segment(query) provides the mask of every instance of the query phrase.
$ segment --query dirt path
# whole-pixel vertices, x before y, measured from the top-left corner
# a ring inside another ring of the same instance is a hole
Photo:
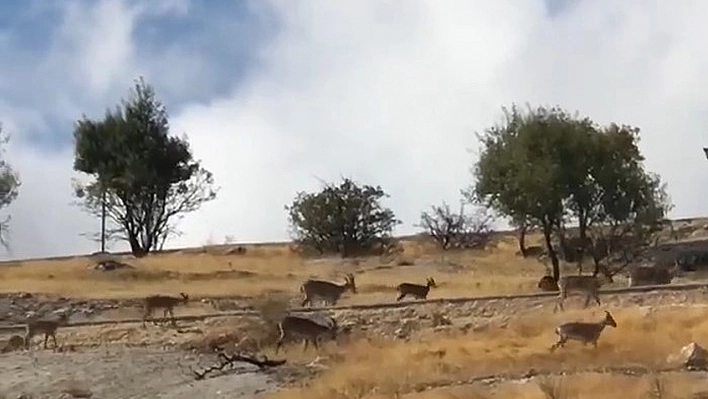
[[[3,354],[0,358],[0,397],[16,398],[23,394],[35,399],[56,399],[69,390],[92,392],[92,397],[101,399],[150,398],[191,399],[196,398],[251,398],[259,394],[275,390],[278,386],[272,377],[256,371],[252,366],[246,365],[227,374],[195,382],[188,367],[201,363],[209,363],[207,359],[201,359],[183,352],[170,352],[143,348],[105,347],[91,350],[86,349],[76,352],[56,353],[49,351],[18,352]]]

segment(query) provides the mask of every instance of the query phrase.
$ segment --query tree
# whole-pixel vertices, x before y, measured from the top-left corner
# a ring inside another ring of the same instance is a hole
[[[156,97],[153,88],[141,78],[136,83],[128,101],[124,101],[113,111],[108,110],[103,120],[89,120],[85,116],[77,122],[74,130],[75,146],[74,169],[89,175],[93,179],[88,183],[75,185],[77,197],[87,211],[100,217],[103,205],[107,216],[115,225],[108,233],[111,237],[128,241],[134,256],[143,256],[155,249],[161,249],[168,237],[179,233],[175,223],[185,214],[199,209],[204,203],[215,199],[217,190],[214,186],[213,175],[194,159],[186,137],[179,138],[169,135],[168,115],[164,106]]]
[[[420,222],[418,226],[423,228],[439,245],[444,250],[455,248],[480,248],[487,244],[491,231],[490,224],[493,220],[493,216],[488,213],[486,208],[478,208],[473,214],[465,214],[464,204],[461,204],[460,209],[458,213],[453,212],[448,204],[444,202],[440,205],[431,207],[431,212],[422,212]]]
[[[571,115],[559,108],[530,108],[524,113],[514,106],[509,110],[505,109],[503,122],[488,129],[479,137],[482,147],[480,157],[473,169],[475,183],[468,194],[485,203],[517,224],[532,225],[541,227],[549,256],[552,262],[554,280],[559,278],[558,254],[553,243],[554,236],[558,237],[563,254],[577,249],[581,260],[588,243],[592,243],[592,252],[598,274],[600,255],[598,237],[609,237],[621,230],[637,239],[656,229],[657,224],[663,219],[669,207],[668,198],[659,177],[645,171],[642,163],[643,159],[638,148],[639,130],[629,126],[611,125],[607,127],[600,127],[589,119]],[[579,245],[567,246],[566,227],[568,223],[577,224]]]
[[[578,158],[585,160],[577,168],[576,183],[568,185],[569,197],[568,203],[572,217],[578,224],[578,236],[565,245],[564,252],[574,251],[578,253],[577,262],[582,273],[582,257],[588,248],[595,264],[595,274],[601,271],[605,274],[612,274],[599,262],[620,252],[625,265],[636,257],[649,243],[652,235],[660,229],[671,206],[665,186],[657,175],[645,171],[643,164],[644,158],[638,149],[640,129],[625,125],[621,126],[613,123],[606,127],[596,127],[590,136],[585,137],[582,149],[576,152]]]
[[[639,136],[639,129],[628,126],[620,126],[612,124],[599,132],[594,152],[599,156],[592,174],[597,186],[597,202],[594,213],[595,219],[600,222],[598,227],[591,233],[596,247],[594,251],[596,274],[599,266],[598,257],[615,255],[619,253],[626,264],[637,256],[650,242],[653,234],[661,230],[666,221],[666,217],[672,206],[666,187],[658,175],[645,171],[643,165],[644,159],[638,148]]]
[[[0,208],[7,207],[16,199],[19,193],[19,188],[21,184],[18,174],[5,159],[0,158]],[[9,225],[11,217],[8,215],[0,221],[0,244],[8,251],[10,250],[8,233],[9,231]],[[9,137],[4,132],[0,124],[0,155],[5,151],[5,146],[9,141]]]
[[[360,185],[348,178],[337,185],[327,183],[320,192],[314,193],[299,192],[291,205],[286,207],[294,240],[301,246],[314,249],[320,253],[339,253],[343,258],[372,251],[378,246],[385,246],[391,238],[393,228],[401,222],[396,219],[393,211],[380,205],[381,199],[389,197],[380,186]]]
[[[563,173],[558,150],[558,142],[564,138],[566,128],[561,112],[555,109],[547,110],[540,108],[534,112],[523,113],[514,105],[510,110],[503,109],[504,117],[502,123],[489,128],[481,135],[477,135],[483,147],[479,158],[473,169],[475,184],[468,192],[470,197],[487,205],[500,214],[506,216],[515,221],[527,221],[540,227],[543,233],[548,255],[552,261],[554,280],[558,280],[560,272],[557,254],[552,244],[552,235],[555,228],[561,224],[564,214],[563,201],[565,197],[561,183]]]

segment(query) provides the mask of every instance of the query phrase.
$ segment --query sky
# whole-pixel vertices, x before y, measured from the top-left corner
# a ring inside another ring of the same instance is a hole
[[[127,97],[135,79],[143,75],[167,107],[173,134],[187,134],[195,157],[213,172],[220,189],[218,198],[183,219],[179,226],[184,234],[169,241],[165,247],[198,246],[212,243],[277,241],[288,239],[286,206],[298,191],[318,190],[321,180],[334,181],[345,175],[363,183],[382,186],[391,196],[386,202],[403,222],[396,233],[416,233],[420,212],[444,201],[456,205],[462,189],[472,183],[469,169],[477,157],[475,134],[501,120],[501,107],[516,104],[555,105],[590,117],[598,123],[626,123],[642,128],[641,148],[647,169],[662,175],[674,203],[673,218],[708,215],[708,165],[701,148],[708,143],[708,56],[703,43],[708,34],[708,1],[692,0],[677,2],[637,0],[444,0],[268,0],[238,1],[216,0],[6,0],[0,3],[0,121],[11,140],[4,155],[21,176],[19,198],[0,213],[11,215],[10,252],[0,254],[0,258],[22,258],[90,253],[99,246],[81,234],[97,232],[100,223],[73,204],[73,125],[83,115],[96,119]],[[108,248],[119,252],[127,247],[117,242]]]

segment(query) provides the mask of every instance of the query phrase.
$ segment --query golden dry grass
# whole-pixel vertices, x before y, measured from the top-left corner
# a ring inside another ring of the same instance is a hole
[[[337,258],[307,259],[291,249],[291,244],[262,244],[244,245],[245,253],[239,253],[234,245],[222,245],[183,249],[176,252],[150,255],[142,259],[124,257],[121,261],[134,265],[135,269],[110,272],[91,271],[92,261],[89,257],[79,257],[63,260],[31,260],[0,263],[0,291],[19,291],[91,298],[131,298],[159,292],[172,293],[185,292],[193,296],[230,296],[253,297],[276,292],[298,295],[298,287],[304,279],[313,277],[341,281],[344,273],[355,273],[359,294],[344,296],[341,304],[388,302],[395,299],[394,287],[403,281],[424,283],[427,276],[433,276],[439,286],[430,293],[429,298],[522,293],[536,291],[536,283],[546,268],[535,259],[523,259],[515,255],[517,248],[516,238],[510,231],[495,234],[489,249],[482,251],[442,252],[430,241],[415,237],[402,240],[403,252],[394,258],[385,259],[374,257],[343,260]],[[703,231],[708,220],[699,218],[674,222],[676,237],[687,238]],[[527,245],[541,245],[541,236],[536,233],[528,235]],[[569,266],[568,271],[575,272],[574,266]],[[673,236],[666,230],[665,237]]]
[[[638,366],[650,369],[667,367],[667,356],[678,352],[682,346],[692,341],[708,342],[708,320],[702,307],[685,307],[681,308],[662,308],[644,317],[635,309],[612,309],[618,324],[616,329],[609,328],[603,332],[597,350],[572,342],[552,354],[548,349],[555,340],[554,327],[562,322],[573,320],[600,320],[603,316],[602,310],[570,311],[560,314],[541,312],[536,315],[517,318],[504,327],[491,328],[478,332],[424,335],[411,342],[383,340],[359,341],[343,347],[330,344],[325,351],[341,359],[305,387],[289,389],[273,395],[273,399],[307,399],[394,398],[416,393],[427,386],[448,382],[465,381],[476,376],[525,373],[532,369],[539,371],[577,371],[610,366]],[[588,379],[569,380],[581,397],[615,397],[600,395],[613,392],[605,386],[611,376],[598,376]],[[537,386],[511,385],[503,389],[482,392],[489,397],[500,398],[542,398]],[[451,396],[449,390],[436,389],[413,398],[462,398],[475,396]],[[623,384],[631,385],[642,379],[626,379]]]
[[[668,373],[661,375],[647,375],[638,377],[592,373],[582,373],[577,375],[561,377],[553,377],[525,382],[511,382],[492,388],[482,386],[446,388],[438,389],[405,395],[406,399],[579,399],[612,399],[616,398],[629,399],[692,399],[696,393],[708,391],[708,383],[704,376],[676,373]],[[558,396],[544,394],[543,386],[550,387]]]
[[[236,296],[251,297],[277,292],[299,295],[299,286],[303,280],[311,277],[341,281],[344,273],[355,273],[358,295],[347,294],[340,304],[388,302],[395,300],[395,286],[404,281],[424,283],[427,276],[433,276],[438,284],[429,297],[444,297],[492,294],[508,294],[535,291],[538,279],[544,272],[544,266],[534,259],[523,259],[514,255],[516,248],[515,238],[502,235],[493,248],[486,251],[443,252],[436,249],[434,243],[418,240],[410,240],[403,243],[404,252],[393,259],[374,257],[345,260],[337,258],[307,259],[294,252],[286,245],[246,246],[246,254],[238,254],[221,247],[206,247],[201,250],[186,250],[175,253],[151,255],[142,259],[123,259],[136,268],[107,272],[92,270],[89,257],[78,257],[66,260],[43,260],[18,262],[0,268],[0,291],[19,291],[54,294],[72,297],[111,298],[131,298],[159,292],[172,293],[185,292],[193,296]]]

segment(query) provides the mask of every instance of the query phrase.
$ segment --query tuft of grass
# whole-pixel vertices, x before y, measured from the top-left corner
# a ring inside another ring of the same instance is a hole
[[[647,392],[645,396],[648,399],[669,399],[673,396],[670,393],[670,389],[667,385],[666,379],[662,376],[656,373],[652,373],[648,378],[648,388]]]
[[[563,377],[551,377],[547,378],[542,378],[535,382],[543,395],[545,399],[568,399],[575,397],[564,382]]]

